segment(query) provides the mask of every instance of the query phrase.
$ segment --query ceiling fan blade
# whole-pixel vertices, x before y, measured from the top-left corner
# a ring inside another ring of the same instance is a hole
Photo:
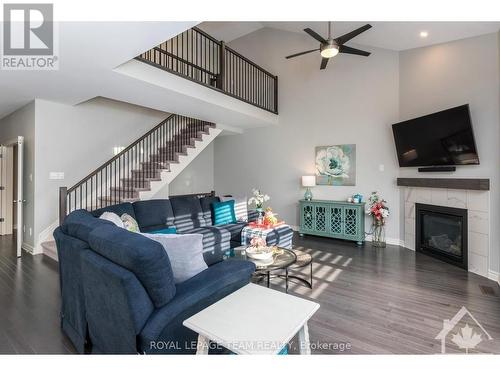
[[[358,55],[364,56],[368,56],[372,53],[369,52],[357,49],[343,45],[342,45],[340,46],[339,47],[339,53],[344,53]]]
[[[284,58],[288,59],[303,55],[309,53],[321,50],[318,48],[315,49],[309,50],[287,56]]]
[[[304,32],[308,33],[309,35],[318,41],[323,44],[326,44],[327,42],[325,39],[311,29],[310,28],[306,28],[305,30],[304,28]]]
[[[330,58],[322,58],[320,69],[321,70],[325,69],[328,63],[329,59]]]
[[[366,31],[372,27],[370,24],[367,24],[363,26],[339,37],[335,38],[336,43],[340,45],[341,45],[345,43],[360,34]]]

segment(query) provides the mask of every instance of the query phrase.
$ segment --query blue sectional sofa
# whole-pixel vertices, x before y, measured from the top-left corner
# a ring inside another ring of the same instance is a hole
[[[77,210],[68,215],[63,223],[54,233],[58,250],[62,299],[61,318],[62,329],[71,340],[79,352],[106,353],[194,353],[197,338],[194,332],[182,326],[182,322],[187,318],[248,283],[255,268],[253,262],[234,260],[221,262],[224,255],[230,248],[241,245],[241,230],[246,223],[236,223],[217,226],[212,225],[211,203],[220,199],[211,196],[202,198],[190,197],[174,197],[170,199],[142,201],[111,206],[91,212],[84,210]],[[127,213],[136,219],[142,232],[151,232],[175,226],[178,233],[203,233],[204,258],[209,268],[181,284],[174,284],[169,258],[160,244],[136,233],[128,232],[98,217],[105,211],[120,214]]]

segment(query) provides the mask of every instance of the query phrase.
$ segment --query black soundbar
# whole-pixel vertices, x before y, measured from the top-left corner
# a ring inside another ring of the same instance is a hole
[[[418,171],[421,172],[452,172],[456,171],[456,167],[454,166],[433,166],[431,167],[422,167],[418,168]]]

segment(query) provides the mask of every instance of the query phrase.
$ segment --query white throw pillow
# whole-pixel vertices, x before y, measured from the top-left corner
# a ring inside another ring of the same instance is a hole
[[[115,213],[111,212],[105,212],[98,218],[105,220],[107,220],[113,223],[117,226],[121,228],[124,228],[124,226],[123,222],[119,216]]]
[[[238,222],[239,221],[248,222],[248,203],[246,195],[245,197],[220,197],[220,200],[223,202],[231,200],[235,201],[234,207],[235,211],[235,215]]]
[[[162,234],[140,233],[151,239],[160,243],[166,251],[170,261],[173,273],[175,285],[187,280],[208,268],[203,257],[203,235],[199,234]]]

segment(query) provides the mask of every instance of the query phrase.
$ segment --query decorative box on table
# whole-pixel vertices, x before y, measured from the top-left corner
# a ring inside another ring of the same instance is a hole
[[[260,237],[266,240],[267,246],[274,246],[274,245],[288,249],[292,248],[293,231],[291,227],[285,223],[281,222],[274,226],[258,225],[255,223],[249,223],[249,225],[243,228],[241,235],[241,243],[246,246],[250,245],[250,242],[253,237]]]

